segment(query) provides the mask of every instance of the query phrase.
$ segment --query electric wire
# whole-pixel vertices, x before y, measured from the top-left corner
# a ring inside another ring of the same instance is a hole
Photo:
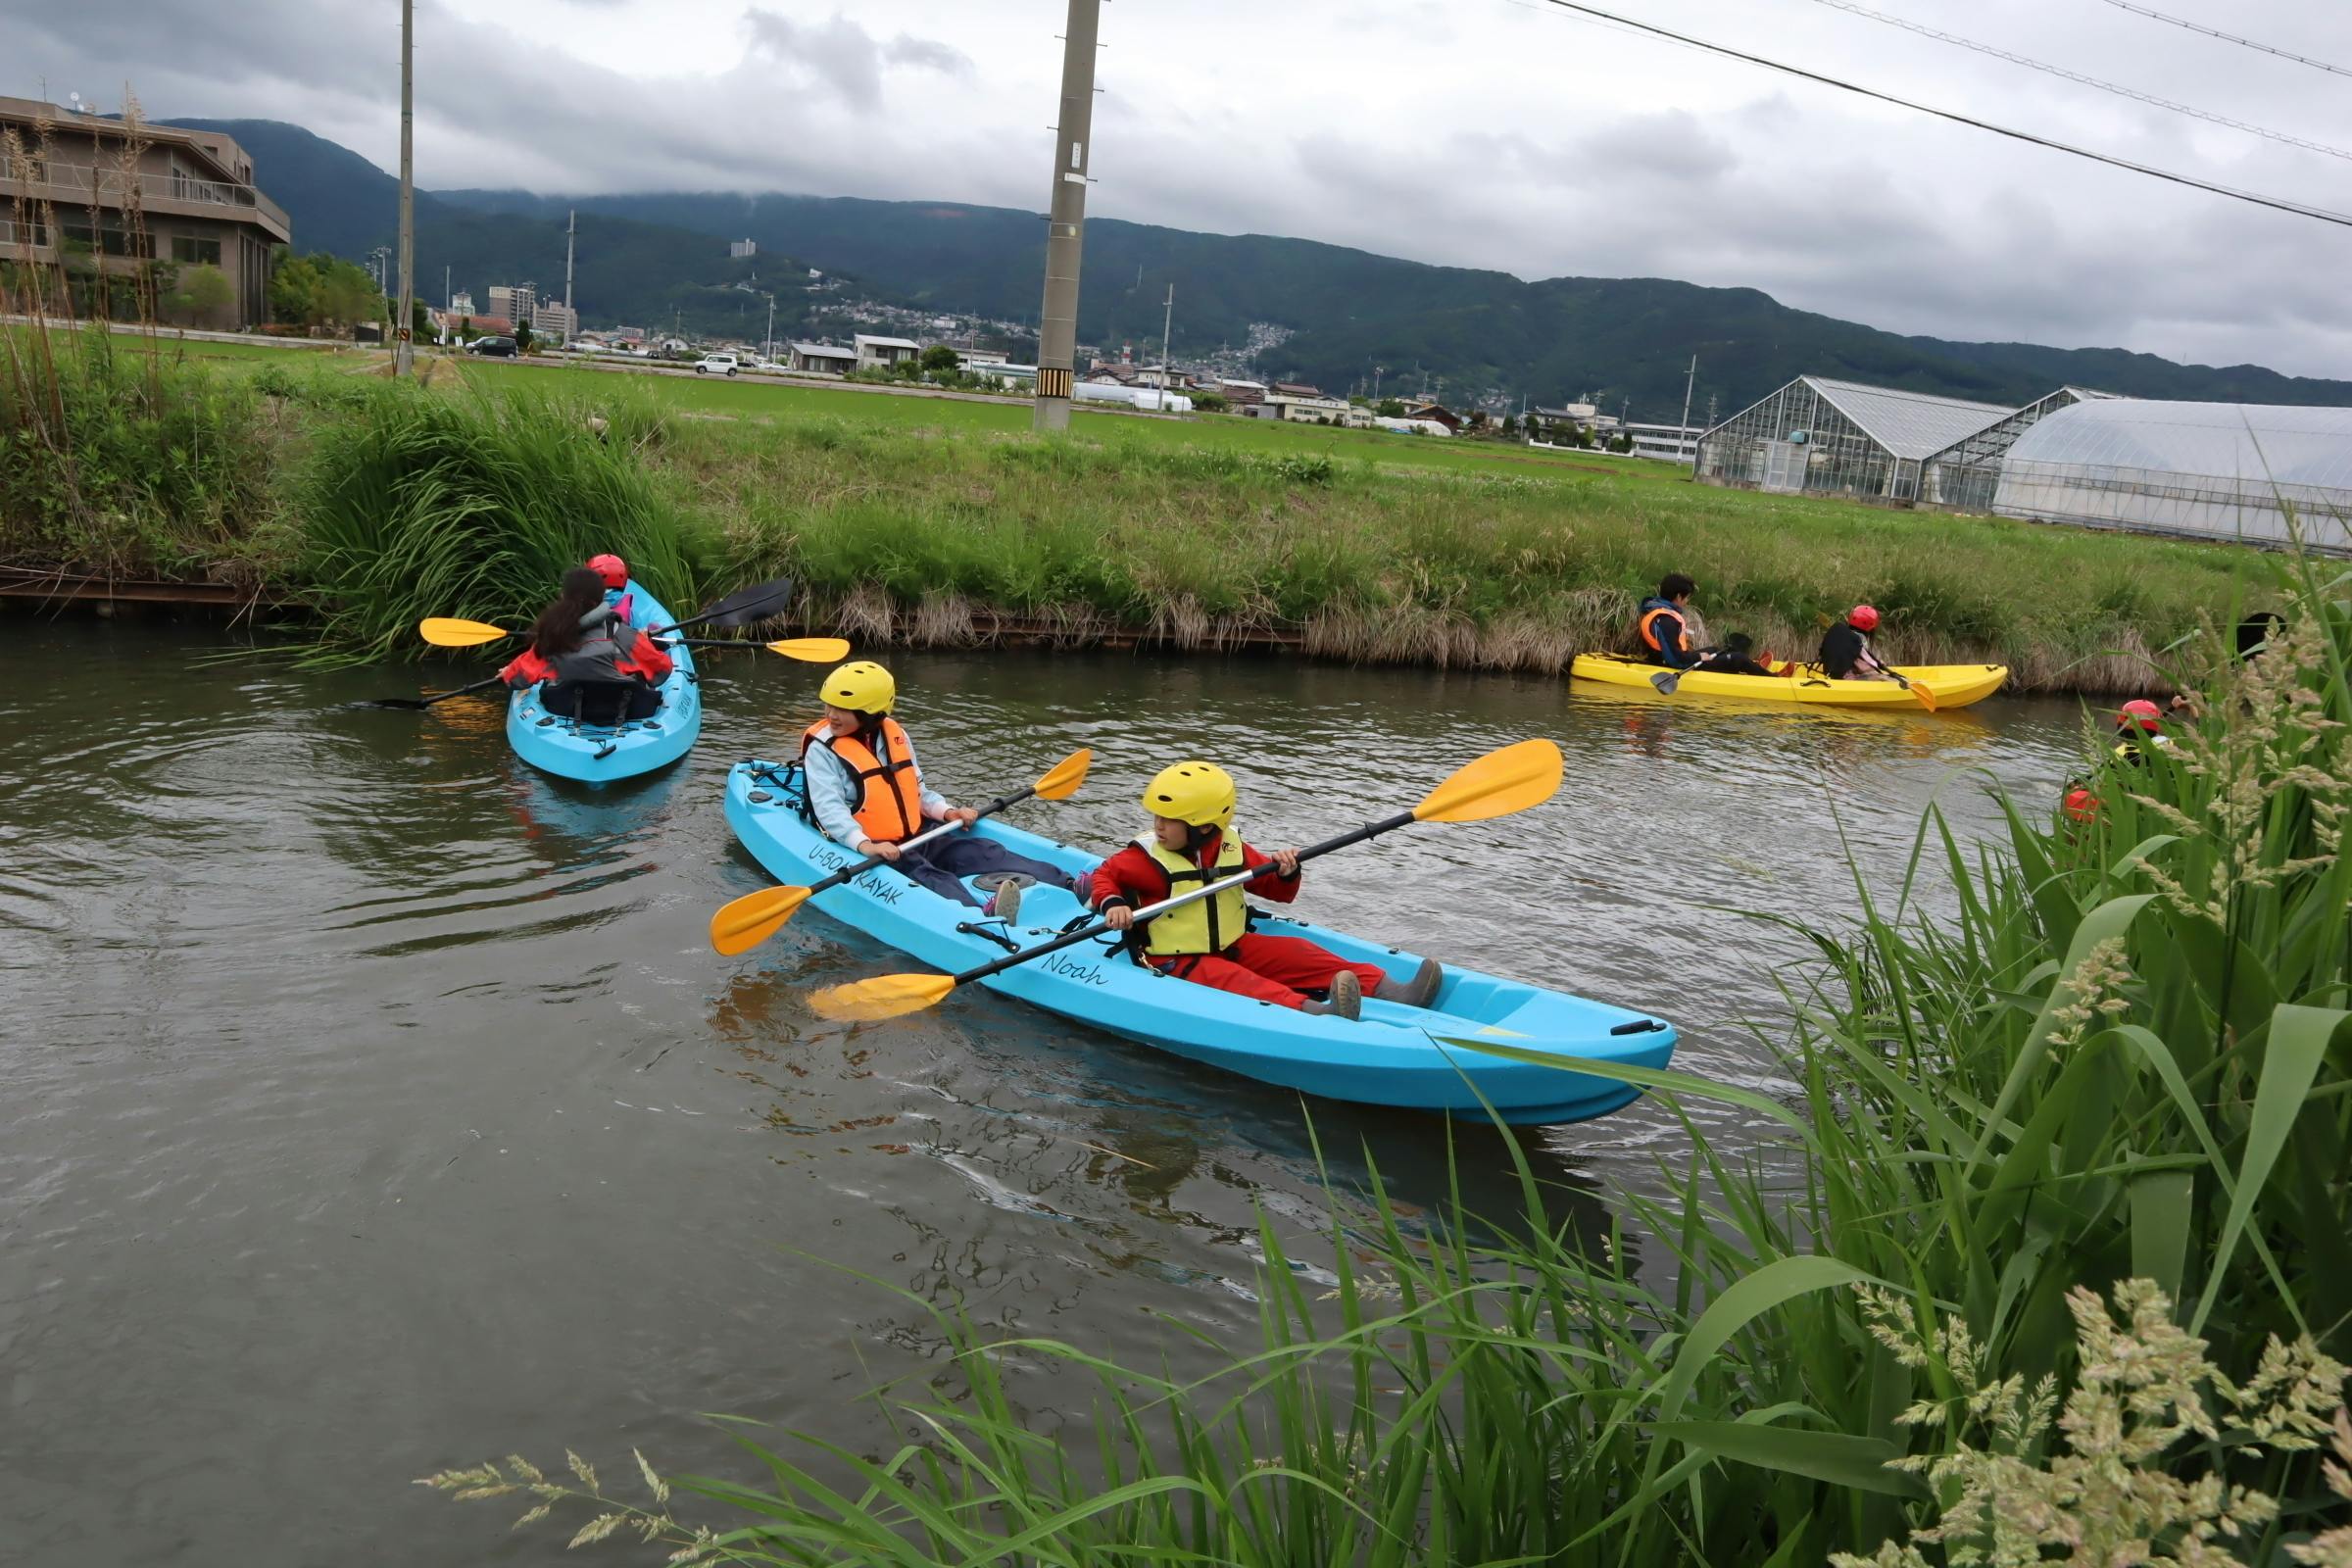
[[[2119,9],[2239,46],[2338,75],[2352,78],[2352,69],[2336,65],[2221,30],[2193,21],[2177,17],[2126,0],[2104,0]]]
[[[1850,81],[1607,12],[1575,0],[1544,0],[1554,9],[1621,24],[1654,36],[1837,89],[2012,139],[2241,202],[2352,229],[2352,215],[2232,187],[2128,160],[1949,110],[1910,100]]]
[[[2096,89],[2114,95],[2298,148],[2352,162],[2352,151],[2250,123],[2025,56],[1984,42],[1950,33],[1857,4],[1852,0],[1813,0],[1817,4]]]

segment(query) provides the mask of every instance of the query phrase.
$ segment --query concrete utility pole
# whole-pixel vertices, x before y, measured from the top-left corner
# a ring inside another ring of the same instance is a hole
[[[574,244],[576,233],[576,210],[571,210],[567,217],[566,262],[564,303],[568,318],[573,306],[573,277]],[[576,330],[576,319],[573,323]]]
[[[1163,317],[1162,357],[1162,390],[1168,389],[1172,374],[1172,347],[1171,343],[1172,323],[1173,282],[1168,285],[1165,313]]]
[[[768,313],[764,356],[769,361],[773,361],[773,330],[775,307],[775,297],[772,292],[767,295]]]
[[[1089,163],[1100,0],[1069,0],[1050,217],[1033,427],[1040,432],[1062,432],[1068,427],[1074,379],[1075,322],[1079,291],[1083,226]]]
[[[413,369],[414,274],[413,63],[414,0],[402,0],[401,68],[400,187],[398,259],[400,295],[396,318],[395,343],[395,376],[408,376]]]
[[[1694,384],[1697,357],[1694,353],[1691,359],[1681,424],[1682,432],[1688,432]]]

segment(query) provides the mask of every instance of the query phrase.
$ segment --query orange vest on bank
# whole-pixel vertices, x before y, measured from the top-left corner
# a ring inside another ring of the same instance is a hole
[[[879,726],[888,762],[874,753],[858,735],[835,736],[827,719],[820,718],[804,732],[802,755],[812,745],[824,746],[851,767],[859,782],[861,795],[854,814],[862,835],[878,843],[896,843],[915,835],[922,825],[920,781],[906,732],[895,718],[884,715]]]

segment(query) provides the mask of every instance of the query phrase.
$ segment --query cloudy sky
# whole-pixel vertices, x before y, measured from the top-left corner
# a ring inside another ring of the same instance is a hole
[[[1524,275],[1653,275],[1762,288],[1788,303],[1901,331],[2146,350],[2173,358],[2352,377],[2352,232],[2025,146],[1519,0],[1113,0],[1103,7],[1092,213],[1189,227],[1298,235]],[[1045,206],[1065,0],[418,0],[417,173],[425,187],[520,186],[550,192],[724,188]],[[1619,14],[2171,171],[2352,215],[2352,76],[2326,74],[2144,19],[2108,0],[1869,0],[1874,10],[2343,151],[2344,157],[2278,144],[1907,33],[1816,0],[1596,0]],[[390,168],[397,160],[398,0],[0,0],[0,93],[116,100],[127,80],[151,116],[270,117],[299,122]],[[2150,0],[2153,8],[2352,69],[2352,5],[2317,0]]]

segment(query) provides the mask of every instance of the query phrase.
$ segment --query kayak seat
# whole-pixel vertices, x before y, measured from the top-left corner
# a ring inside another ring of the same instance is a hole
[[[651,717],[658,709],[659,696],[650,689],[634,681],[578,680],[542,688],[541,701],[552,714],[572,719],[576,725],[587,727],[615,727],[630,719]]]

